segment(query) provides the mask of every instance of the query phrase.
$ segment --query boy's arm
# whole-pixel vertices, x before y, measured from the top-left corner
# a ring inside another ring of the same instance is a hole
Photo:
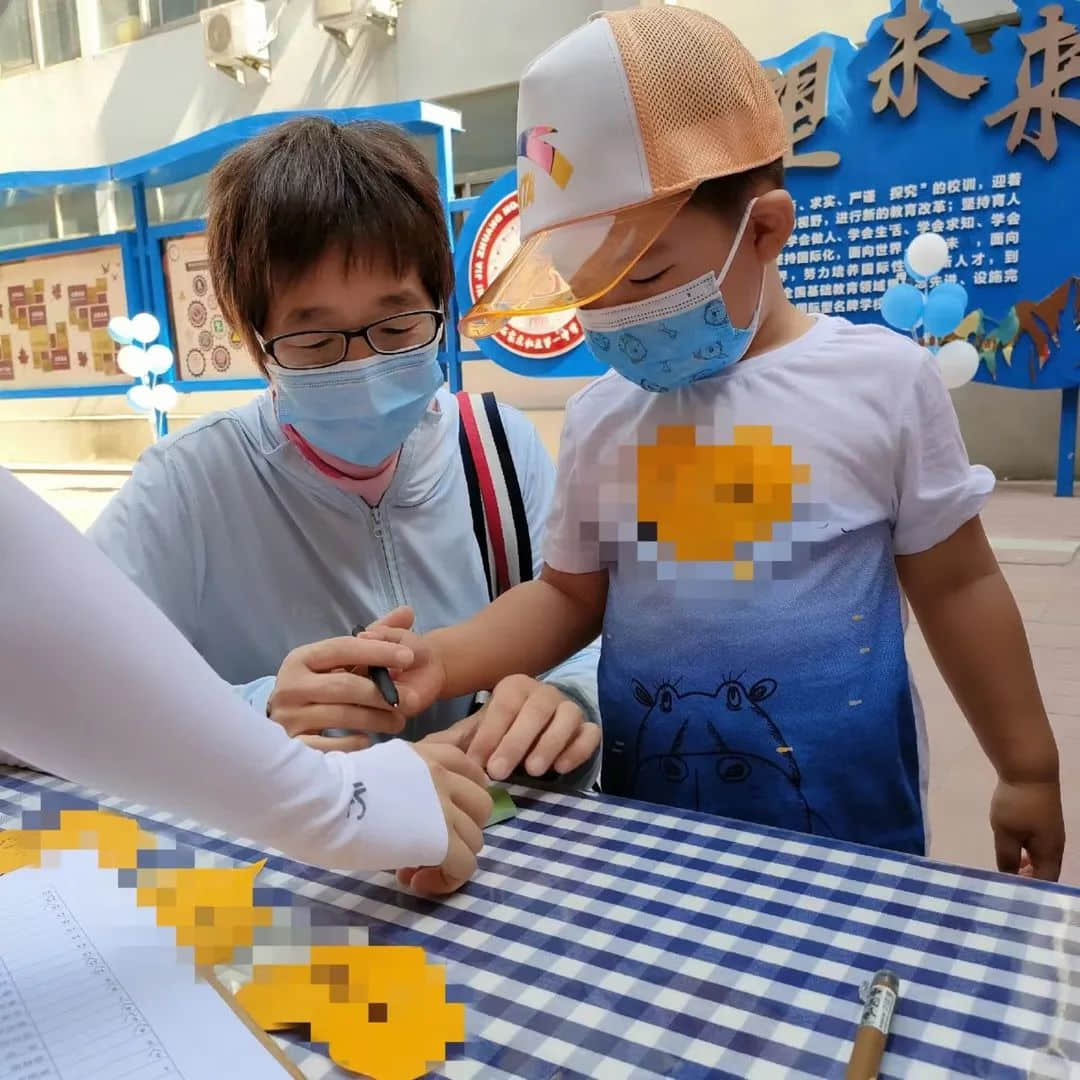
[[[523,674],[535,677],[550,671],[599,636],[607,594],[608,576],[595,541],[583,545],[584,525],[596,516],[588,505],[589,496],[595,501],[596,475],[582,476],[582,461],[590,456],[582,451],[582,437],[595,426],[590,418],[579,420],[581,394],[567,404],[560,447],[557,482],[552,474],[546,452],[533,428],[522,442],[522,459],[530,462],[528,470],[537,483],[527,485],[532,501],[528,511],[536,552],[544,555],[538,578],[513,588],[467,622],[426,635],[438,658],[445,684],[438,696],[457,696],[493,689],[507,675]],[[542,540],[535,524],[546,517]],[[522,433],[521,423],[506,425]]]
[[[482,761],[493,779],[508,776],[520,763],[534,779],[551,769],[576,784],[579,766],[595,768],[600,736],[598,724],[582,723],[586,695],[596,701],[595,666],[599,650],[595,643],[602,624],[609,580],[595,541],[583,542],[595,517],[596,477],[592,474],[584,485],[579,477],[581,425],[575,422],[579,397],[568,404],[561,443],[558,485],[554,484],[550,461],[533,427],[512,409],[503,411],[507,429],[520,435],[520,450],[514,453],[520,468],[524,462],[529,482],[524,485],[535,556],[543,552],[544,563],[537,559],[538,578],[511,590],[465,624],[434,632],[412,646],[417,663],[399,675],[422,702],[495,688],[491,700],[479,716],[457,726],[475,760]],[[567,691],[577,698],[581,708],[563,696]],[[545,686],[532,680],[545,672]],[[547,517],[541,540],[540,524]]]
[[[520,486],[530,537],[534,579],[541,576],[544,563],[543,555],[546,528],[555,499],[556,485],[556,470],[550,455],[534,424],[518,410],[500,403],[500,414],[509,443]],[[552,703],[560,696],[565,696],[578,704],[588,720],[599,723],[597,683],[597,668],[599,657],[599,641],[594,641],[539,677],[539,682],[558,691],[558,695],[549,692],[543,696]]]
[[[1026,851],[1036,877],[1054,880],[1059,876],[1065,836],[1060,797],[1058,754],[1054,737],[1042,702],[1021,617],[977,516],[936,547],[918,554],[896,558],[899,577],[940,670],[998,774],[999,784],[991,810],[998,865],[1005,872],[1018,872]]]
[[[977,518],[995,483],[990,471],[970,464],[955,411],[934,357],[923,350],[911,373],[906,400],[898,411],[893,541],[899,577],[946,681],[1001,778],[990,811],[999,868],[1057,878],[1064,843],[1056,748],[1041,701],[1020,616]],[[909,369],[898,343],[898,363],[893,370],[907,379]],[[1034,867],[1026,866],[1025,850]]]
[[[520,673],[536,676],[558,665],[599,636],[607,594],[608,572],[604,570],[581,574],[562,573],[545,565],[539,579],[514,587],[465,623],[429,633],[424,639],[431,649],[442,681],[439,697],[461,697],[493,686],[508,675]]]

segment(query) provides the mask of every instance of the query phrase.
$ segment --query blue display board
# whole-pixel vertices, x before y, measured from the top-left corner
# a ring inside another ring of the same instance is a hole
[[[797,232],[781,263],[792,298],[807,308],[863,320],[878,318],[876,307],[889,283],[904,275],[903,252],[914,235],[930,230],[944,234],[953,256],[943,280],[960,280],[970,291],[972,313],[961,331],[983,354],[978,380],[1019,388],[1058,389],[1080,385],[1080,249],[1064,237],[1080,238],[1074,206],[1080,178],[1080,39],[1065,13],[1080,19],[1080,4],[1050,5],[1020,0],[1021,26],[998,28],[989,53],[979,54],[934,0],[899,0],[890,16],[876,20],[862,49],[821,37],[766,63],[794,127],[789,186],[798,204]]]
[[[1076,215],[1080,175],[1080,3],[1049,4],[1018,0],[1019,26],[1002,26],[992,35],[990,52],[980,54],[935,0],[898,0],[890,13],[873,22],[863,49],[824,34],[766,63],[793,132],[788,184],[798,206],[796,232],[780,263],[790,297],[809,310],[843,315],[856,321],[879,320],[879,301],[891,282],[904,277],[903,253],[913,237],[929,230],[945,235],[952,258],[941,280],[960,280],[971,296],[969,315],[957,330],[981,352],[977,381],[1015,388],[1063,390],[1058,494],[1071,494],[1076,442],[1077,388],[1080,384],[1080,227]]]

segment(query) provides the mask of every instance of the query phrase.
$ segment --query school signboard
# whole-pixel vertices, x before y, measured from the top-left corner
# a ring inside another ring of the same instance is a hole
[[[1059,389],[1080,385],[1080,244],[1063,242],[1067,236],[1080,237],[1076,203],[1080,178],[1080,3],[1050,4],[1019,0],[1020,26],[1002,26],[992,35],[990,52],[980,54],[934,0],[901,0],[871,27],[866,46],[856,52],[847,41],[822,35],[766,63],[791,126],[790,189],[798,204],[797,229],[780,267],[793,299],[810,309],[861,320],[879,318],[877,307],[890,282],[904,277],[903,252],[913,237],[929,230],[943,234],[952,258],[941,279],[962,281],[971,299],[969,315],[957,333],[974,343],[983,358],[977,380],[1018,388]]]
[[[1019,25],[999,26],[982,54],[934,0],[897,0],[890,12],[873,22],[861,50],[834,36],[821,35],[766,63],[791,128],[789,187],[797,203],[797,229],[780,265],[791,297],[805,308],[859,320],[880,319],[879,302],[891,282],[904,277],[903,253],[913,237],[929,230],[945,236],[952,256],[941,280],[958,280],[969,290],[969,313],[955,333],[975,345],[981,359],[976,381],[1008,387],[1062,391],[1058,495],[1072,494],[1080,378],[1080,226],[1077,213],[1080,167],[1080,4],[1017,0]]]

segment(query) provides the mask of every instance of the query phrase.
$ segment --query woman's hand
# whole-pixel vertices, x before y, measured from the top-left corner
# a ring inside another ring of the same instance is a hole
[[[373,734],[397,735],[402,731],[406,718],[425,708],[415,691],[399,685],[399,707],[390,706],[367,674],[370,667],[381,666],[393,672],[412,667],[417,657],[409,646],[379,637],[380,629],[392,628],[406,634],[414,621],[411,608],[399,608],[375,623],[362,636],[334,638],[299,647],[284,658],[266,712],[289,733],[317,749],[349,751],[370,747]],[[344,729],[356,734],[330,738],[321,734],[328,729]]]

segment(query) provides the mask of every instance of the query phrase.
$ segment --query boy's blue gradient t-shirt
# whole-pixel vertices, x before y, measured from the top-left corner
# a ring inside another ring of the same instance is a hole
[[[921,710],[904,655],[905,612],[894,557],[927,551],[977,515],[994,485],[992,474],[969,463],[949,396],[930,353],[886,329],[822,317],[798,342],[743,361],[717,377],[668,394],[652,394],[611,373],[576,396],[567,408],[556,497],[545,538],[545,561],[558,571],[610,573],[598,682],[604,733],[603,788],[609,793],[907,852],[925,852],[926,745]]]

